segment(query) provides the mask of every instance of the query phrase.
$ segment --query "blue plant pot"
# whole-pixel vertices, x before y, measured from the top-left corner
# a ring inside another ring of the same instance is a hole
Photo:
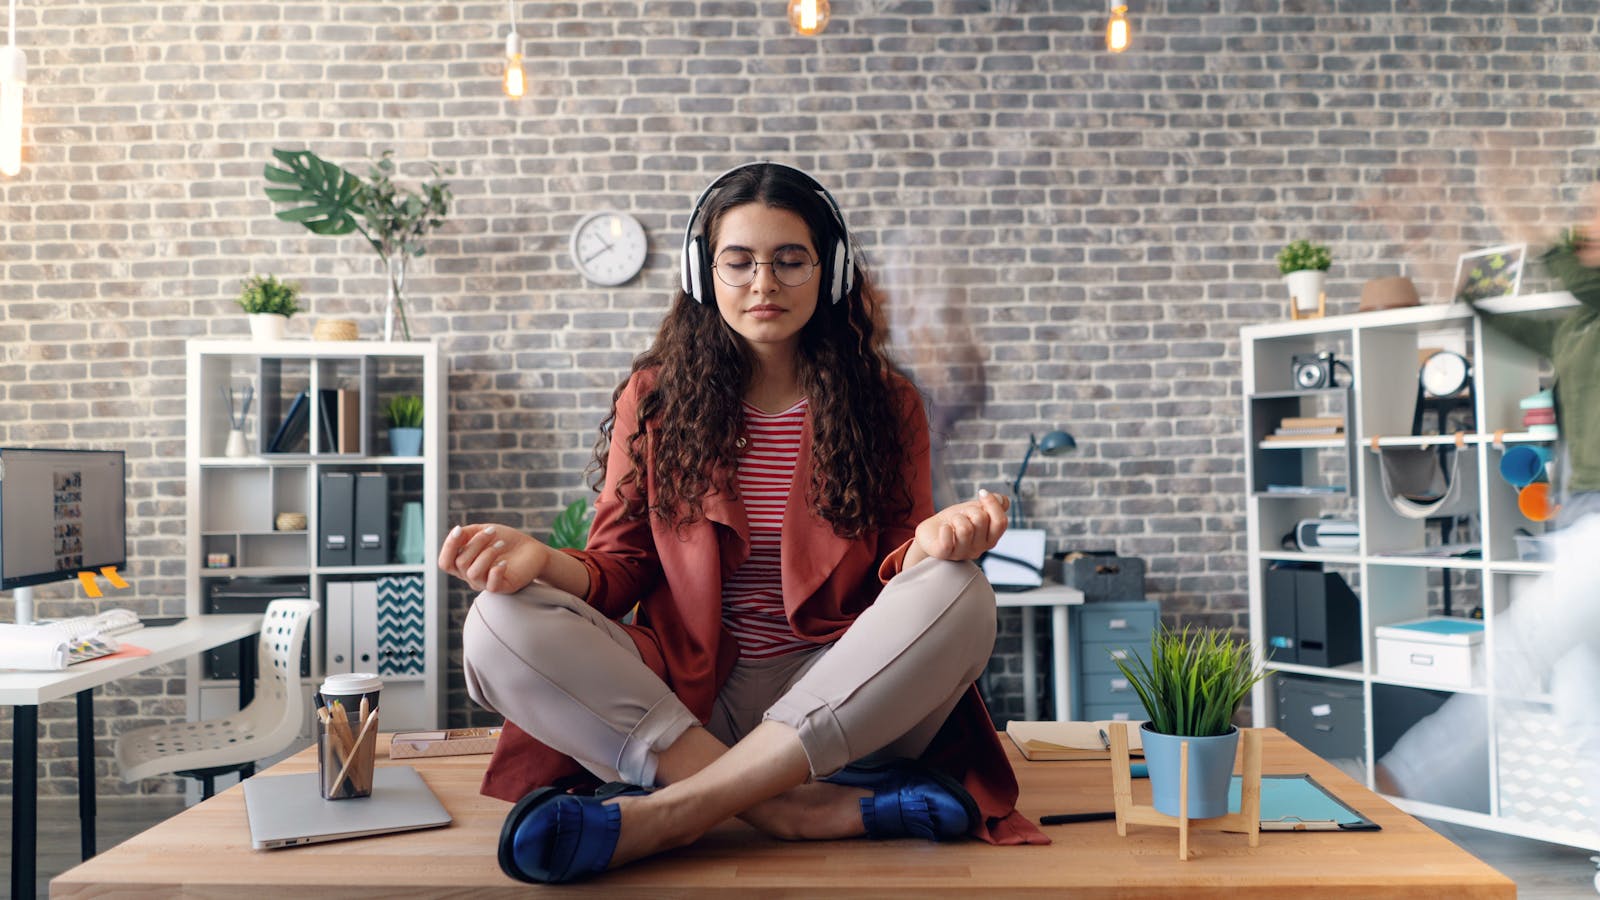
[[[1239,730],[1233,726],[1224,736],[1192,737],[1161,734],[1153,731],[1146,722],[1140,729],[1151,786],[1154,807],[1159,812],[1175,817],[1180,815],[1180,767],[1182,742],[1189,741],[1189,769],[1188,814],[1191,819],[1221,816],[1229,812],[1228,795],[1239,739]]]
[[[423,429],[419,428],[409,428],[391,427],[388,432],[391,454],[395,456],[421,456]]]

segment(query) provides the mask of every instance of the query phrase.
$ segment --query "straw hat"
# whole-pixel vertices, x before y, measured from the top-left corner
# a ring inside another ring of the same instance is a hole
[[[1362,287],[1360,298],[1359,311],[1373,311],[1419,305],[1420,300],[1418,292],[1413,282],[1406,276],[1394,276],[1369,280]]]

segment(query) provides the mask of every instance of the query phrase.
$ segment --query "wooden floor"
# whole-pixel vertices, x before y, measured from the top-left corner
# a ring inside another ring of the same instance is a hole
[[[1517,882],[1519,897],[1552,900],[1593,900],[1598,896],[1593,886],[1595,867],[1586,851],[1432,821],[1429,826]],[[70,799],[43,799],[40,804],[38,896],[48,897],[48,880],[79,862],[76,800]],[[104,850],[182,810],[181,800],[173,797],[130,798],[110,797],[99,799],[98,847]],[[10,882],[10,834],[0,845],[0,884]],[[0,800],[0,820],[9,832],[10,802]]]

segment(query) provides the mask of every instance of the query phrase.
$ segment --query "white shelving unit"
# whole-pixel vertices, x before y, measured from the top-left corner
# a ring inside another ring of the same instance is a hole
[[[1478,706],[1486,741],[1462,740],[1440,752],[1464,754],[1471,790],[1448,796],[1390,796],[1397,805],[1413,814],[1572,846],[1600,848],[1600,810],[1577,814],[1569,802],[1528,783],[1531,765],[1560,769],[1560,747],[1539,746],[1542,762],[1529,758],[1539,725],[1555,718],[1548,695],[1507,681],[1496,669],[1496,614],[1515,606],[1551,564],[1518,558],[1515,532],[1543,533],[1545,526],[1525,518],[1517,508],[1515,490],[1497,474],[1503,447],[1541,440],[1523,431],[1519,401],[1537,391],[1548,362],[1480,322],[1465,305],[1434,305],[1246,327],[1241,332],[1245,399],[1250,629],[1256,648],[1268,653],[1265,592],[1268,570],[1276,563],[1314,563],[1343,575],[1359,598],[1360,660],[1333,667],[1269,661],[1278,675],[1254,688],[1254,724],[1278,725],[1278,702],[1326,690],[1328,703],[1315,703],[1314,715],[1327,717],[1318,727],[1351,751],[1338,761],[1376,790],[1375,764],[1407,728],[1452,696],[1469,696],[1455,707]],[[1400,516],[1385,497],[1378,448],[1439,446],[1456,438],[1410,435],[1421,349],[1451,345],[1472,360],[1473,428],[1460,439],[1462,475],[1475,475],[1475,555],[1460,558],[1422,555],[1430,533],[1423,520]],[[1376,628],[1439,613],[1440,585],[1449,578],[1455,616],[1481,606],[1484,616],[1484,670],[1471,687],[1454,688],[1387,677],[1378,674]],[[1298,521],[1324,514],[1357,521],[1360,541],[1355,551],[1305,552],[1283,548],[1282,539]],[[1332,351],[1351,368],[1350,384],[1323,391],[1297,391],[1290,373],[1293,355]],[[1262,440],[1282,415],[1344,416],[1343,439],[1283,442]],[[1488,309],[1528,316],[1560,316],[1577,302],[1564,292],[1492,301]],[[1266,485],[1286,482],[1326,493],[1269,493]],[[1583,792],[1568,782],[1567,794]]]
[[[187,345],[186,474],[189,501],[186,525],[186,614],[193,616],[210,612],[216,590],[242,584],[296,587],[325,605],[309,636],[310,652],[303,687],[309,696],[329,668],[327,596],[329,584],[404,575],[422,580],[421,672],[384,673],[382,726],[386,731],[440,728],[445,720],[445,591],[434,559],[443,536],[447,459],[444,434],[446,370],[438,345],[426,342],[195,341]],[[388,515],[383,564],[319,565],[319,483],[328,472],[381,472],[388,476]],[[390,455],[384,405],[401,393],[421,396],[425,405],[421,455]],[[187,701],[194,719],[219,717],[237,709],[237,683],[230,677],[213,677],[204,661],[188,678]],[[421,502],[423,559],[419,564],[394,563],[402,505],[407,502]],[[225,456],[230,429],[227,387],[239,395],[248,385],[254,396],[246,421],[248,455]],[[274,437],[301,391],[308,397],[305,435],[283,452],[270,452]],[[283,512],[303,513],[308,521],[304,530],[279,531],[276,517]],[[331,404],[341,389],[351,401],[342,424],[335,407],[324,418],[321,397]],[[207,565],[210,554],[227,554],[227,566]],[[312,734],[309,717],[301,735],[308,744]],[[345,430],[346,452],[339,452],[339,430]],[[408,661],[415,658],[415,642],[408,639]],[[414,661],[396,668],[416,669]]]

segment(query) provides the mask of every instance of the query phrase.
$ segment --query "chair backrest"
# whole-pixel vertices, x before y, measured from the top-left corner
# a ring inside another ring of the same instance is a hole
[[[316,601],[303,599],[279,599],[271,602],[265,612],[257,647],[258,673],[254,699],[239,717],[251,723],[250,729],[261,741],[286,747],[299,735],[307,707],[300,680],[300,659],[312,618],[320,607]]]

